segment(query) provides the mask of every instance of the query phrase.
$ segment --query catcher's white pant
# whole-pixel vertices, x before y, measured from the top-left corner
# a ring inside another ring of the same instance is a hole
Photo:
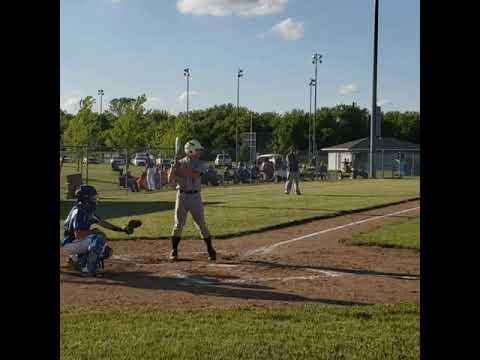
[[[155,182],[155,168],[147,168],[147,184],[148,190],[154,190],[156,189]]]
[[[299,185],[299,172],[287,172],[287,180],[285,184],[285,191],[289,194],[292,186],[292,183],[294,183],[295,192],[298,193],[300,192]]]
[[[91,242],[91,238],[96,235],[95,234],[91,234],[86,237],[87,238],[81,239],[77,239],[70,243],[63,246],[64,249],[70,254],[84,254],[88,252],[88,249]]]
[[[172,236],[176,237],[180,237],[189,211],[191,214],[195,225],[200,232],[202,239],[209,238],[210,234],[205,221],[203,203],[201,197],[200,192],[191,194],[177,192],[175,210],[175,224],[172,231]]]

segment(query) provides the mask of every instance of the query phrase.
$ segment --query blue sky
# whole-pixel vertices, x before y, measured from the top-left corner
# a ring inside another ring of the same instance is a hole
[[[258,112],[271,111],[282,112],[297,108],[309,110],[309,91],[308,82],[315,72],[310,56],[316,51],[323,55],[323,63],[318,65],[318,107],[355,101],[363,107],[371,108],[373,35],[373,0],[60,0],[60,106],[70,112],[76,112],[80,98],[90,95],[97,97],[97,89],[104,89],[104,109],[111,99],[117,97],[135,97],[145,92],[148,98],[148,107],[177,113],[186,109],[185,95],[186,85],[183,68],[190,67],[190,109],[201,109],[221,103],[236,103],[236,73],[239,68],[244,69],[244,76],[240,81],[240,104]],[[384,110],[419,110],[420,72],[420,13],[418,0],[380,0],[378,83],[378,101]]]

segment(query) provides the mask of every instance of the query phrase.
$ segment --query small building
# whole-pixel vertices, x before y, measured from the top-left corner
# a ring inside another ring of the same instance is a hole
[[[390,137],[376,139],[375,165],[376,163],[376,177],[420,176],[420,145]],[[328,153],[328,168],[329,172],[337,172],[345,170],[345,162],[350,163],[353,168],[360,171],[369,173],[369,156],[370,138],[367,137],[322,149]]]

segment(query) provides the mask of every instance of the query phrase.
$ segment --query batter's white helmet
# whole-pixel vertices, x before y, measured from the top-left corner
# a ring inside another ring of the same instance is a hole
[[[203,148],[199,141],[194,139],[191,140],[186,142],[184,149],[187,156],[196,154],[200,152],[200,150],[203,150]]]

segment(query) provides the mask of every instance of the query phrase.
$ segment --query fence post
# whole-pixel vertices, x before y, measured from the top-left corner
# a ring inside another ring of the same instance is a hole
[[[415,160],[415,154],[416,153],[412,152],[412,161],[411,176],[415,176],[415,166],[414,168]]]
[[[86,151],[85,149],[86,157],[86,183],[88,186],[88,176],[89,164],[88,149],[88,145],[85,147]]]
[[[79,161],[80,161],[80,173],[83,180],[83,163],[84,149],[85,148],[81,147],[81,153]]]
[[[125,152],[125,181],[126,193],[128,196],[128,171],[129,167],[128,154],[128,149],[126,149]]]
[[[384,151],[382,148],[382,176],[383,180],[385,178],[384,173]]]

